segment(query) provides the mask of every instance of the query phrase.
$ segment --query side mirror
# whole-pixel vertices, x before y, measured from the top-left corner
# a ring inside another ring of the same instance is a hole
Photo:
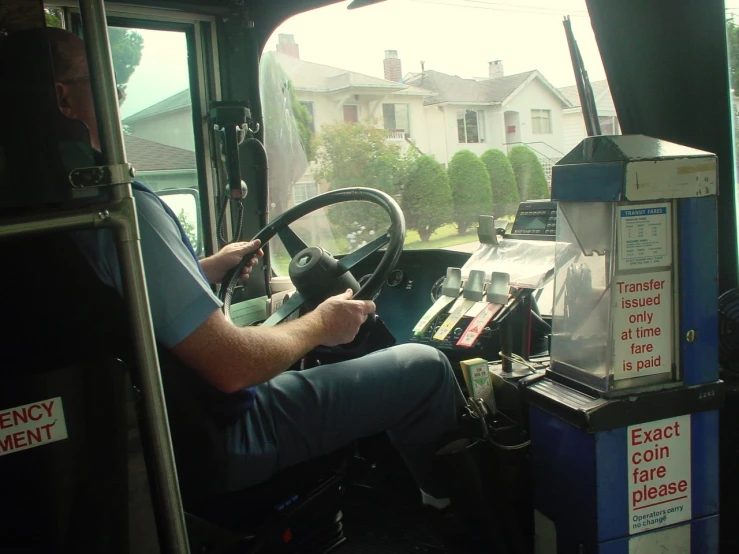
[[[196,189],[188,188],[178,188],[159,191],[155,192],[172,210],[178,218],[196,252],[199,257],[203,256],[204,252],[204,243],[202,235],[202,226],[199,197],[199,193]]]

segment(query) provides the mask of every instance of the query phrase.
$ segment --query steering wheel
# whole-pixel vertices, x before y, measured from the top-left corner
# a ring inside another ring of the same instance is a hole
[[[405,220],[402,212],[396,201],[389,195],[376,189],[355,187],[333,190],[311,198],[286,211],[257,233],[252,240],[259,239],[263,245],[276,236],[280,238],[292,258],[289,268],[289,275],[297,291],[275,312],[261,326],[274,326],[305,306],[313,306],[331,295],[338,294],[349,288],[355,292],[353,298],[362,300],[371,299],[376,295],[395,266],[402,252],[405,236]],[[338,260],[323,248],[307,246],[288,226],[295,221],[319,209],[332,205],[351,201],[367,201],[382,207],[390,216],[390,226],[386,232],[360,248]],[[219,295],[224,304],[223,311],[229,319],[233,294],[242,270],[256,254],[252,253],[245,256],[238,265],[225,276]],[[387,249],[380,262],[370,277],[361,287],[350,271],[365,258],[385,245]]]

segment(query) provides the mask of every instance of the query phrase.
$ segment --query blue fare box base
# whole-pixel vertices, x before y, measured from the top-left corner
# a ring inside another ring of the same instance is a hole
[[[598,432],[588,432],[532,405],[530,412],[532,471],[534,508],[537,512],[537,535],[556,536],[557,549],[549,552],[571,552],[575,545],[585,545],[588,552],[619,552],[623,550],[606,550],[605,543],[628,544],[631,538],[717,516],[719,504],[718,483],[718,410],[673,416]],[[711,553],[718,550],[699,549],[691,552]]]

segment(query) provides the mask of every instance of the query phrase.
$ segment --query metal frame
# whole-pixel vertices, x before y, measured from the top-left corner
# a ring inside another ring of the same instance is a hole
[[[174,552],[189,552],[189,546],[168,421],[142,259],[135,203],[129,182],[111,187],[118,207],[111,212],[111,221],[119,223],[116,235],[124,290],[132,327],[136,356],[136,364],[133,369],[137,373],[141,389],[145,431],[144,437],[151,454],[154,496],[153,501],[159,510],[160,536],[166,550]],[[109,164],[127,164],[119,113],[116,88],[107,29],[106,11],[102,0],[80,0],[80,12],[87,37],[86,48],[103,159]]]
[[[144,423],[143,440],[150,453],[151,465],[148,469],[153,491],[153,500],[157,513],[160,547],[163,552],[190,553],[173,452],[143,265],[135,203],[130,182],[133,178],[132,170],[127,176],[118,172],[116,181],[123,181],[111,185],[113,201],[103,205],[63,212],[46,211],[24,218],[7,218],[0,221],[0,238],[88,228],[110,228],[114,230],[127,307],[131,321],[136,363],[131,367],[140,387]],[[121,166],[127,163],[118,111],[117,94],[107,33],[106,13],[102,0],[80,0],[80,11],[87,36],[86,47],[96,113],[104,163],[110,166]]]

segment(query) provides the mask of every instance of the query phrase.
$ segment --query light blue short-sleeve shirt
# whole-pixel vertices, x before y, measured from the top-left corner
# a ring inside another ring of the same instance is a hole
[[[221,308],[222,304],[203,277],[195,259],[182,240],[179,228],[175,222],[164,210],[159,199],[152,193],[134,189],[141,242],[141,248],[154,329],[157,340],[166,347],[172,348],[189,335],[215,311]],[[105,229],[100,231],[81,231],[73,233],[73,237],[84,255],[102,281],[123,293],[122,279],[112,230]]]

